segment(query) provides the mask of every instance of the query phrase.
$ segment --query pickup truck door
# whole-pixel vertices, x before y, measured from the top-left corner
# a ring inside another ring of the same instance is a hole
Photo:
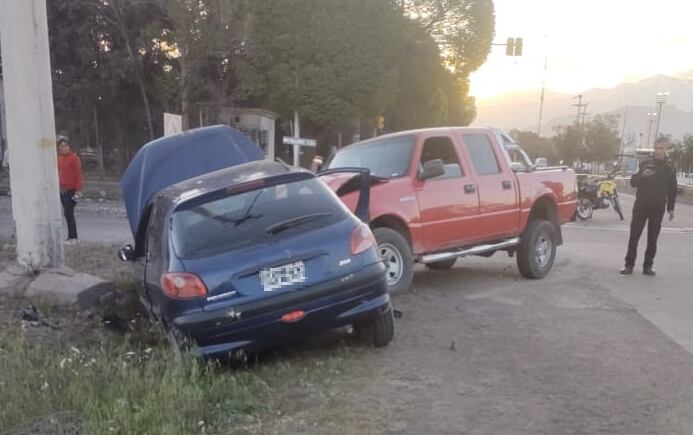
[[[512,171],[493,137],[485,132],[461,133],[464,147],[468,155],[476,177],[480,204],[479,233],[483,240],[490,240],[517,235],[519,231],[519,205],[517,179]]]
[[[474,179],[461,156],[460,150],[451,136],[438,134],[422,135],[418,138],[422,145],[417,148],[415,159],[417,166],[417,176],[414,181],[414,189],[419,209],[423,239],[423,250],[430,252],[460,245],[475,238],[478,233],[479,202]],[[425,181],[421,179],[423,165],[426,161],[440,159],[444,162],[445,174]]]

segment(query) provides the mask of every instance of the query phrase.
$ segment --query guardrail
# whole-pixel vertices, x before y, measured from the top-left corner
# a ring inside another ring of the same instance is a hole
[[[688,174],[686,175],[681,175],[677,176],[677,180],[679,184],[679,185],[686,186],[693,186],[693,174]]]
[[[678,189],[679,194],[677,200],[678,201],[688,204],[693,204],[693,185],[679,184]],[[634,193],[636,191],[630,185],[630,177],[616,177],[614,180],[616,181],[619,189],[624,192],[630,193]]]

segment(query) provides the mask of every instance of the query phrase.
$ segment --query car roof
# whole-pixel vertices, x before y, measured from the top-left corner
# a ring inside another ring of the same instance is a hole
[[[422,134],[427,134],[439,132],[442,133],[448,133],[465,132],[470,133],[486,131],[487,132],[495,132],[498,130],[492,127],[478,126],[474,126],[460,127],[456,126],[454,127],[436,127],[416,129],[402,131],[378,136],[354,143],[340,149],[339,151],[367,145],[374,142],[405,136],[414,136]]]
[[[160,205],[162,201],[168,204],[178,204],[222,189],[226,189],[249,182],[291,174],[302,174],[314,176],[312,172],[299,168],[290,167],[281,163],[264,160],[260,160],[222,169],[180,182],[164,189],[157,194],[157,201]]]

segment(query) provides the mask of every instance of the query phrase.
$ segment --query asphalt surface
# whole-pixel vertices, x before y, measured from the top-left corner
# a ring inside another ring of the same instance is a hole
[[[632,196],[622,195],[628,214],[622,222],[611,209],[595,211],[593,219],[564,226],[564,245],[560,247],[554,269],[544,280],[532,281],[520,277],[513,259],[499,253],[489,259],[478,257],[461,259],[451,271],[430,271],[419,267],[411,290],[394,299],[395,308],[401,311],[395,339],[388,348],[368,352],[357,362],[361,375],[345,381],[339,392],[344,404],[342,415],[351,424],[341,428],[340,433],[465,434],[693,434],[693,266],[693,206],[678,204],[675,220],[664,225],[655,262],[657,277],[642,276],[638,267],[632,276],[620,276],[627,243]],[[82,239],[112,243],[130,241],[129,229],[117,204],[79,204],[77,217]],[[8,234],[9,215],[6,198],[0,198],[0,236]],[[283,429],[311,433],[334,433],[334,429],[314,425]],[[645,239],[643,234],[638,261],[642,261]]]

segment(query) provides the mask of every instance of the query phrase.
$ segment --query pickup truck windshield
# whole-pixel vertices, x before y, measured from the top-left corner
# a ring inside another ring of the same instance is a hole
[[[396,178],[406,176],[409,172],[415,141],[415,136],[399,136],[396,137],[373,141],[366,144],[350,147],[337,152],[329,164],[328,169],[333,169],[351,167],[368,168],[373,176],[386,178]]]

